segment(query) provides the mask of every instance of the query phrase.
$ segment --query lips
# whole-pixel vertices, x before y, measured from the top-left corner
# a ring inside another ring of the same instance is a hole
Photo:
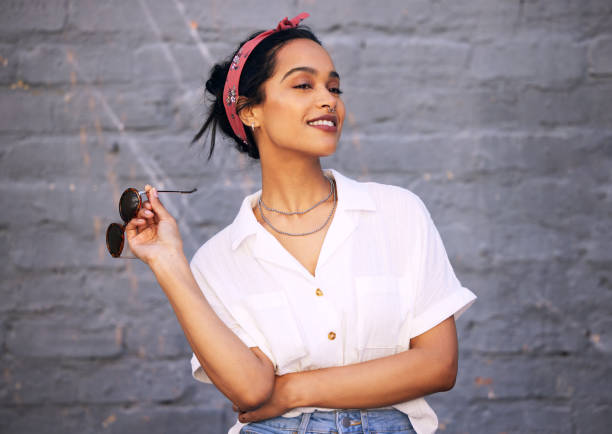
[[[322,130],[327,131],[333,132],[337,131],[337,116],[329,114],[328,115],[324,115],[311,120],[307,121],[308,125]]]

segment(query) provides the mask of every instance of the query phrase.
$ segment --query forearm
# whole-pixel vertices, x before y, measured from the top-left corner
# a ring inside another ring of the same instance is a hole
[[[213,383],[233,402],[245,409],[255,407],[265,400],[271,392],[274,380],[274,372],[261,360],[220,320],[206,300],[196,282],[186,259],[182,252],[167,256],[150,264],[155,275],[171,304],[178,320],[196,356]]]
[[[423,349],[412,349],[395,355],[347,366],[326,368],[290,374],[295,376],[292,389],[296,391],[291,407],[311,406],[329,408],[373,408],[386,406],[425,396],[429,394],[450,389],[454,383],[456,368],[444,360],[438,360],[436,355]]]
[[[327,368],[293,374],[290,383],[292,407],[315,406],[330,408],[372,408],[391,405],[452,388],[456,378],[458,362],[458,346],[454,318],[451,316],[428,331],[410,340],[411,349],[395,355],[347,366]]]

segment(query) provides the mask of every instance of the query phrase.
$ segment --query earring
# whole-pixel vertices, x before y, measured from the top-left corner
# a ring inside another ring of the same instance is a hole
[[[255,127],[253,122],[251,125],[251,127],[254,134]]]

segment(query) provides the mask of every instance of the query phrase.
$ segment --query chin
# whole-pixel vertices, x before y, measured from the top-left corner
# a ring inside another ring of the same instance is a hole
[[[335,153],[337,149],[337,141],[329,142],[330,143],[320,142],[314,147],[312,149],[313,154],[320,157],[324,157],[329,156]]]

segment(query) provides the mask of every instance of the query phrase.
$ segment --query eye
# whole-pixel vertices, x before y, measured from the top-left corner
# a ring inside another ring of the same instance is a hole
[[[301,84],[294,86],[294,88],[299,89],[308,89],[313,87],[308,83],[304,83],[302,84]]]
[[[338,95],[342,94],[343,92],[340,88],[334,87],[330,88],[329,87],[329,91]]]

